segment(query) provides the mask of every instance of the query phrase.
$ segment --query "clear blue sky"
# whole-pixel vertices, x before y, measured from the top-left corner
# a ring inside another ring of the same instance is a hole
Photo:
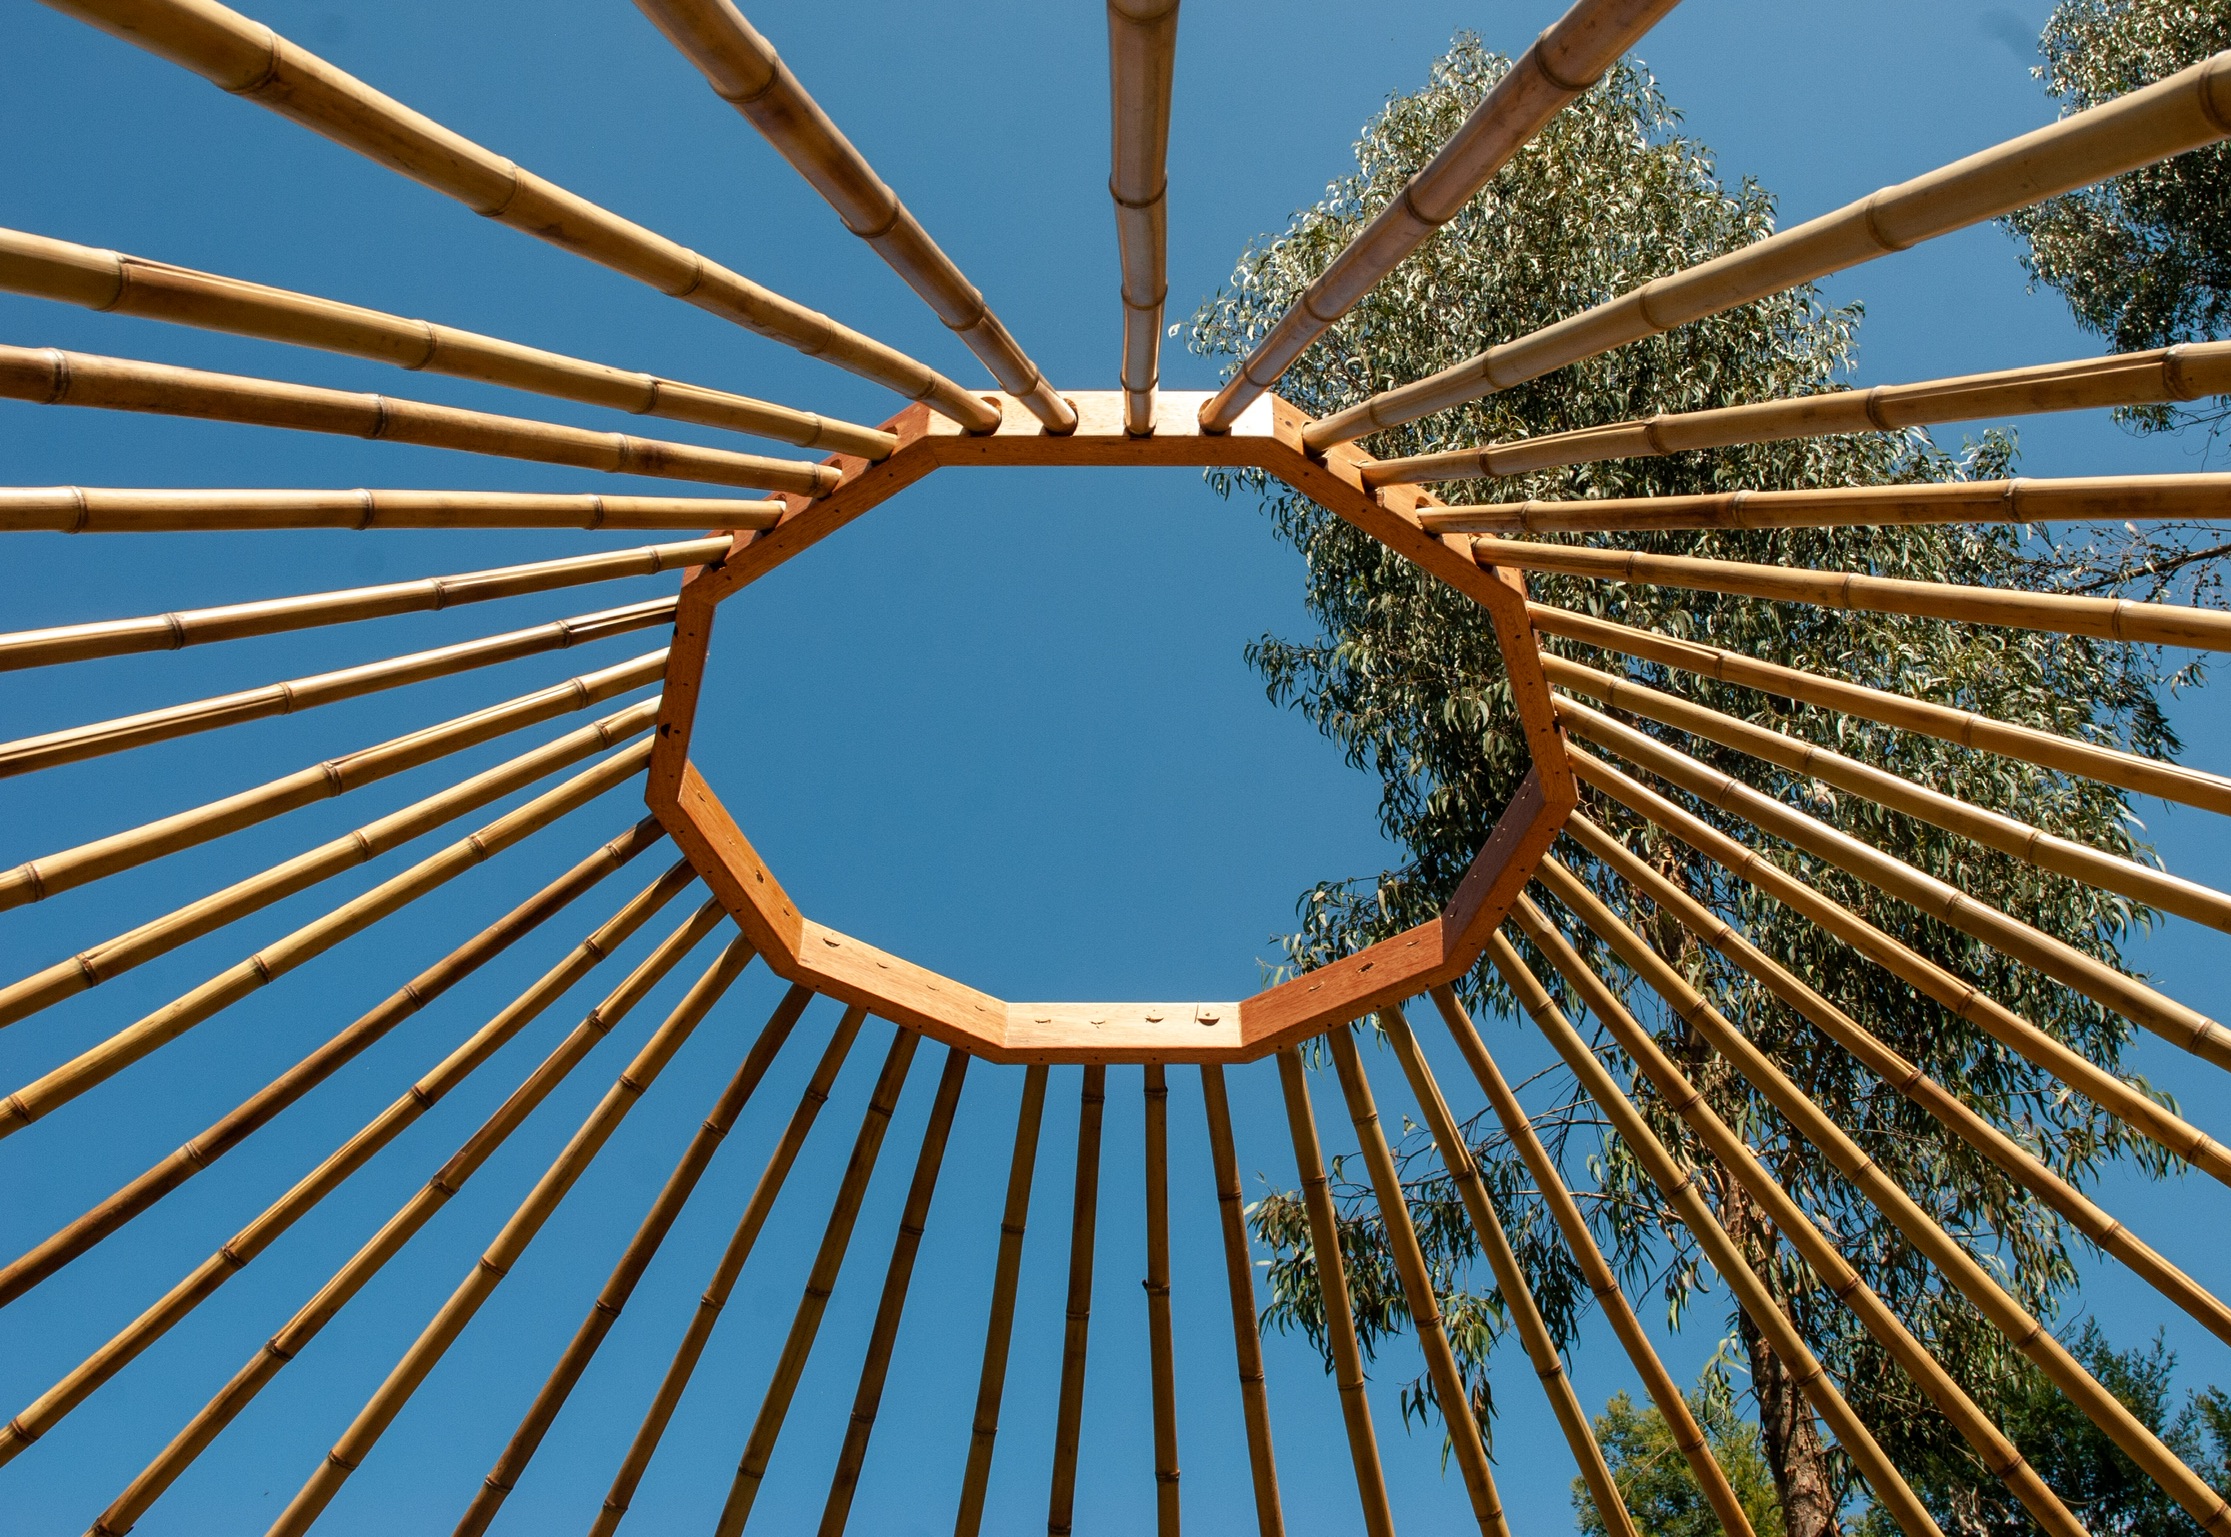
[[[1270,708],[1240,659],[1264,630],[1294,633],[1300,571],[1250,506],[1218,502],[1191,472],[946,472],[724,608],[698,750],[708,773],[809,913],[1007,997],[1234,997],[1252,990],[1295,898],[1314,879],[1377,871],[1389,856],[1374,829],[1376,789],[1296,717]],[[894,402],[872,387],[474,216],[258,108],[37,5],[0,15],[0,223],[310,291],[878,421]],[[274,4],[257,14],[408,104],[967,381],[975,362],[628,5]],[[1104,389],[1118,361],[1117,275],[1106,179],[1105,24],[1099,6],[764,3],[753,17],[1060,386]],[[1691,0],[1640,50],[1725,171],[1778,193],[1791,221],[2024,130],[2051,116],[2028,72],[2042,1],[2000,7]],[[1170,164],[1172,319],[1348,164],[1348,144],[1386,94],[1418,84],[1453,28],[1514,53],[1556,14],[1550,4],[1353,6],[1196,3],[1186,8]],[[0,1230],[12,1255],[156,1158],[635,813],[615,795],[0,1146]],[[321,1530],[433,1528],[463,1505],[779,987],[752,972],[710,1020],[329,1513]],[[4,1504],[24,1532],[78,1531],[172,1431],[413,1190],[611,978],[572,996],[47,1441],[2,1473]],[[12,1414],[390,1098],[649,875],[648,860],[396,1033],[220,1167],[0,1318],[0,1413]],[[294,1489],[692,973],[688,966],[571,1082],[158,1507],[148,1533],[259,1530]],[[971,1405],[1017,1074],[977,1069],[965,1096],[859,1507],[878,1531],[946,1531]],[[0,588],[0,629],[343,586],[604,547],[614,541],[544,534],[15,537]],[[0,786],[0,866],[646,649],[639,638]],[[504,1531],[584,1526],[835,1012],[819,1005],[744,1118],[504,1517]],[[0,403],[7,483],[620,488],[591,476],[380,444]],[[689,1530],[710,1522],[795,1301],[888,1027],[871,1026],[786,1194],[631,1518],[633,1531]],[[2050,295],[2028,295],[2010,242],[1978,229],[1836,279],[1834,299],[1864,298],[1861,375],[1872,383],[2082,355],[2094,345]],[[0,678],[6,737],[620,602],[599,592]],[[1080,1533],[1142,1531],[1152,1518],[1141,1274],[1137,1070],[1112,1073]],[[1182,1436],[1187,1515],[1200,1530],[1249,1524],[1197,1082],[1172,1074]],[[449,770],[409,776],[9,917],[1,952],[17,975],[430,791]],[[925,1052],[885,1153],[827,1327],[779,1452],[758,1519],[769,1531],[816,1518],[933,1077]],[[319,354],[0,297],[0,338],[402,394],[661,435],[715,437]],[[1077,1073],[1058,1072],[1048,1118],[989,1530],[1026,1531],[1044,1520]],[[431,843],[291,900],[0,1035],[10,1087],[40,1072],[411,859]],[[1298,1341],[1269,1341],[1291,1530],[1346,1533],[1356,1525],[1331,1387]],[[1498,1377],[1504,1497],[1523,1532],[1566,1529],[1569,1464],[1515,1352]],[[1414,1372],[1406,1345],[1377,1372],[1382,1441],[1405,1531],[1459,1529],[1462,1486],[1437,1472],[1437,1436],[1403,1433],[1393,1393]],[[2134,1226],[2221,1291],[2226,1192],[2203,1181],[2109,1188]],[[2192,444],[2129,439],[2102,418],[2023,423],[2031,473],[2196,468]],[[2231,1380],[2218,1346],[2138,1286],[2103,1272],[2084,1293],[2126,1343],[2159,1322],[2197,1381]],[[2194,1006],[2222,1012],[2220,945],[2175,921],[2139,958]],[[1266,1064],[1234,1077],[1243,1169],[1291,1178]],[[2174,869],[2220,883],[2228,847],[2218,824],[2143,808]],[[2231,1103],[2210,1070],[2165,1049],[2140,1058],[2220,1135]],[[1592,1406],[1630,1378],[1600,1324],[1585,1330],[1577,1379]],[[2231,762],[2231,733],[2200,699],[2179,706],[2192,762]],[[1718,1337],[1708,1306],[1668,1351],[1692,1368]],[[1491,1041],[1523,1070],[1543,1053],[1530,1033],[1491,1023]],[[1164,381],[1205,387],[1200,360],[1166,355]]]

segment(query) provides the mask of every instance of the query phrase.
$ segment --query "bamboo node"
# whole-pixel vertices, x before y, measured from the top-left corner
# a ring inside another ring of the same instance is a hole
[[[1528,49],[1528,55],[1543,78],[1559,90],[1572,94],[1578,94],[1592,87],[1601,76],[1591,77],[1577,83],[1566,80],[1550,67],[1548,53],[1553,41],[1552,35],[1555,30],[1554,26],[1543,31]]]

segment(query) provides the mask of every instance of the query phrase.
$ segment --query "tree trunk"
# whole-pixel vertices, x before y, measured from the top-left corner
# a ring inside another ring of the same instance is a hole
[[[1761,1434],[1762,1450],[1774,1483],[1787,1537],[1840,1537],[1835,1491],[1825,1445],[1815,1415],[1784,1364],[1747,1313],[1739,1314],[1739,1332],[1748,1357]],[[1772,1290],[1776,1271],[1767,1261],[1777,1237],[1770,1224],[1758,1213],[1745,1192],[1730,1183],[1723,1189],[1720,1214],[1723,1224],[1757,1266]]]

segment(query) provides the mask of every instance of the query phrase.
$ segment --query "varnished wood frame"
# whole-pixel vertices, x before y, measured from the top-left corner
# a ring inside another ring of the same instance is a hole
[[[1370,456],[1347,444],[1318,455],[1302,446],[1308,417],[1275,395],[1256,403],[1224,434],[1204,434],[1196,420],[1207,393],[1158,392],[1152,436],[1127,434],[1120,391],[1072,393],[1081,422],[1073,434],[1052,435],[1015,400],[993,397],[1004,409],[1000,427],[977,436],[915,404],[882,425],[899,439],[895,452],[877,462],[836,454],[837,487],[821,497],[785,496],[786,512],[770,530],[741,531],[723,563],[691,572],[680,597],[646,794],[650,809],[777,974],[990,1061],[1238,1063],[1253,1060],[1459,978],[1473,965],[1577,804],[1578,792],[1529,616],[1523,573],[1476,562],[1474,539],[1428,533],[1416,514],[1438,501],[1420,486],[1365,486]],[[1223,466],[1261,469],[1487,607],[1501,646],[1533,765],[1442,914],[1410,930],[1237,1002],[1015,1004],[993,997],[804,917],[689,759],[715,610],[722,600],[943,466]]]

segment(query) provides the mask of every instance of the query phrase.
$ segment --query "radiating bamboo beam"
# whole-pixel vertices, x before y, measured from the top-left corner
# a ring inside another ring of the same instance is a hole
[[[721,536],[375,586],[124,619],[0,634],[0,671],[161,650],[450,607],[720,562],[733,541]]]
[[[2003,813],[1989,810],[1809,742],[1747,722],[1682,698],[1551,655],[1542,656],[1544,671],[1556,686],[1720,744],[2011,855],[2041,869],[2219,929],[2231,930],[2231,894],[2042,830]]]
[[[979,1537],[1012,1336],[1013,1316],[1049,1068],[1043,1064],[1030,1064],[1025,1071],[1002,1219],[979,1385],[954,1537]]]
[[[948,1054],[932,1105],[877,1308],[851,1414],[819,1528],[820,1537],[839,1537],[844,1532],[874,1425],[913,1270],[968,1064],[969,1054],[954,1046]]]
[[[731,0],[636,0],[638,9],[698,68],[716,95],[736,108],[823,197],[851,233],[865,241],[973,352],[1005,389],[1055,434],[1075,431],[1077,412],[1053,390],[974,287],[867,162]]]
[[[1069,1537],[1073,1520],[1077,1456],[1079,1451],[1092,1292],[1099,1172],[1105,1093],[1105,1066],[1088,1062],[1082,1071],[1063,1349],[1057,1403],[1047,1531],[1050,1537]]]
[[[925,365],[759,285],[700,254],[596,205],[406,107],[269,28],[212,0],[46,0],[49,4],[202,75],[231,95],[252,100],[491,218],[559,246],[751,330],[895,390],[975,430],[988,431],[999,423],[999,411]]]
[[[1221,1065],[1205,1064],[1200,1069],[1219,1210],[1241,1398],[1247,1434],[1259,1537],[1284,1537],[1285,1531],[1268,1410],[1266,1384],[1256,1310],[1252,1261],[1245,1226],[1244,1197],[1232,1132],[1227,1090]]]
[[[1107,7],[1112,111],[1110,194],[1114,203],[1122,278],[1123,329],[1120,371],[1126,431],[1139,436],[1152,433],[1164,304],[1167,296],[1167,157],[1179,0],[1110,0]]]
[[[2231,815],[2231,779],[2151,758],[1840,680],[1536,602],[1528,608],[1537,631],[1690,673],[2025,761],[2064,773]]]
[[[1715,806],[1844,869],[1878,889],[1986,943],[2183,1048],[2221,1067],[2231,1067],[2231,1029],[2073,947],[1850,835],[1841,832],[1569,699],[1559,713],[1573,731],[1666,779]]]
[[[1406,1199],[1349,1026],[1328,1032],[1327,1041],[1371,1181],[1387,1245],[1398,1274],[1436,1403],[1441,1409],[1448,1446],[1463,1475],[1482,1537],[1507,1537],[1510,1530],[1480,1429],[1441,1317],[1438,1298],[1408,1210]]]
[[[502,797],[649,729],[655,720],[656,700],[637,704],[513,758],[200,899],[137,926],[0,989],[0,1025],[12,1023],[106,981],[293,894],[374,859]],[[587,778],[569,781],[593,795],[634,771],[617,768],[617,757]],[[420,866],[430,872],[415,885],[395,888],[399,903],[406,889],[412,897],[440,883],[430,869],[454,872],[448,864]],[[551,801],[553,818],[581,801]],[[0,1112],[0,1137],[11,1129],[5,1112]],[[390,909],[367,913],[357,927]],[[644,761],[648,742],[632,761]],[[445,850],[436,860],[449,860],[453,851]]]
[[[592,1305],[455,1529],[458,1537],[485,1532],[529,1464],[547,1432],[618,1318],[716,1153],[815,994],[808,988],[794,984],[778,1003],[737,1070],[695,1132]]]
[[[1483,1180],[1471,1150],[1400,1008],[1386,1007],[1378,1016],[1487,1258],[1503,1304],[1532,1363],[1608,1537],[1637,1537],[1636,1529],[1586,1413],[1577,1398],[1558,1351]],[[1398,1193],[1401,1188],[1389,1162],[1390,1184]]]
[[[1167,1085],[1163,1065],[1151,1063],[1144,1065],[1144,1169],[1146,1275],[1143,1283],[1147,1304],[1158,1537],[1179,1537],[1181,1526],[1180,1479],[1177,1427],[1177,1396],[1172,1339],[1168,1205]]]
[[[0,487],[0,532],[48,531],[75,534],[226,531],[502,528],[677,531],[706,529],[761,530],[776,524],[785,505],[779,501],[506,492],[387,490],[140,489],[65,486],[36,488]]]
[[[247,281],[18,231],[0,229],[0,289],[117,313],[334,351],[428,373],[448,375],[627,412],[684,421],[877,461],[897,446],[893,434],[723,391],[605,365],[471,332]]]
[[[726,921],[718,902],[709,900],[662,942],[548,1054],[435,1172],[232,1377],[189,1421],[104,1512],[92,1530],[104,1537],[121,1537],[208,1446],[467,1182],[582,1061],[697,944]],[[305,1178],[244,1232],[261,1248],[439,1098],[419,1101],[420,1090],[446,1092],[565,989],[554,981],[568,966],[563,962]]]
[[[1716,258],[1655,279],[1624,295],[1500,345],[1421,381],[1385,392],[1310,425],[1302,436],[1316,451],[1477,398],[1646,337],[1729,310],[1911,245],[1983,222],[2231,135],[2231,53],[2226,51],[2148,86],[2003,143]]]
[[[1451,220],[1554,115],[1589,87],[1671,7],[1674,0],[1580,0],[1514,62],[1437,154],[1363,230],[1356,234],[1241,363],[1239,372],[1199,413],[1205,431],[1227,431],[1249,405],[1269,390],[1308,346],[1441,226]]]
[[[1585,815],[1575,815],[1566,830],[1581,845],[1696,936],[1724,954],[1863,1063],[1871,1071],[1997,1165],[2107,1253],[2124,1262],[2153,1288],[2227,1343],[2231,1343],[2231,1309],[2053,1171],[2007,1133],[1761,951],[1739,931]]]
[[[1889,432],[1942,423],[2046,412],[2180,402],[2231,392],[2231,342],[2204,342],[1913,383],[1829,391],[1731,407],[1674,413],[1459,450],[1367,462],[1360,468],[1366,487],[1521,475],[1549,468],[1829,435]]]
[[[839,1274],[865,1192],[921,1036],[913,1031],[897,1029],[865,1114],[781,1355],[755,1420],[715,1529],[717,1537],[736,1537],[744,1529]]]
[[[663,599],[556,621],[479,639],[0,743],[0,777],[11,777],[277,715],[291,714],[377,692],[575,646],[672,622],[676,600]]]
[[[1575,1030],[1505,936],[1500,931],[1490,939],[1485,952],[1538,1027],[1698,1243],[1699,1248],[1790,1375],[1794,1386],[1824,1420],[1876,1499],[1888,1508],[1906,1537],[1943,1537],[1933,1518],[1842,1395],[1793,1323],[1714,1215],[1703,1194],[1699,1174],[1678,1162]],[[1532,906],[1523,896],[1517,905],[1522,912]]]
[[[1432,990],[1432,999],[1508,1138],[1530,1172],[1587,1285],[1621,1343],[1727,1537],[1755,1537],[1749,1519],[1678,1384],[1672,1378],[1637,1319],[1568,1186],[1454,992],[1445,985]]]
[[[1600,580],[1700,590],[1841,610],[1855,610],[2082,635],[2129,643],[2231,650],[2231,612],[2190,606],[1877,577],[1848,572],[1806,570],[1726,560],[1494,539],[1471,541],[1473,557],[1483,565],[1556,572]]]
[[[592,1524],[592,1537],[610,1537],[623,1517],[680,1398],[790,1170],[866,1018],[865,1008],[851,1007],[839,1019],[794,1112],[754,1188],[735,1231],[721,1257],[607,1495]]]
[[[1394,1530],[1384,1474],[1367,1398],[1362,1358],[1339,1242],[1337,1216],[1331,1198],[1304,1068],[1297,1047],[1284,1048],[1277,1055],[1281,1086],[1311,1238],[1312,1259],[1323,1305],[1326,1334],[1367,1537],[1393,1537]]]

